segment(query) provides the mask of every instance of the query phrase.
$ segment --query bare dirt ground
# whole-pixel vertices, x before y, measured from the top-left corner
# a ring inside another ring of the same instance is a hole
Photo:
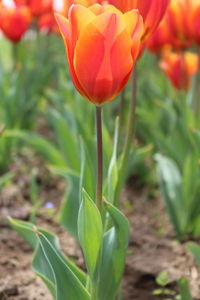
[[[47,288],[31,269],[32,251],[25,241],[11,228],[7,222],[6,217],[8,215],[25,220],[29,219],[31,211],[31,202],[29,196],[29,185],[30,177],[29,172],[34,165],[39,171],[37,180],[40,187],[39,196],[43,204],[36,219],[36,224],[45,228],[57,234],[60,240],[63,251],[70,257],[76,258],[78,266],[83,266],[83,262],[80,250],[72,237],[57,224],[52,215],[48,215],[44,207],[46,202],[53,202],[55,209],[55,214],[59,208],[65,188],[65,182],[56,177],[52,176],[43,166],[41,162],[34,158],[32,163],[26,161],[23,157],[21,162],[11,167],[15,175],[12,181],[14,183],[3,188],[0,193],[0,300],[52,300]],[[183,276],[189,279],[192,292],[195,299],[200,299],[200,273],[198,269],[195,265],[192,257],[186,250],[185,245],[177,242],[166,216],[161,199],[158,197],[154,199],[144,199],[145,190],[134,191],[134,184],[129,184],[125,189],[123,193],[123,209],[130,221],[132,230],[130,240],[129,252],[127,258],[125,274],[123,282],[124,300],[146,300],[175,299],[169,296],[153,295],[153,291],[159,287],[155,280],[157,275],[162,271],[168,271],[172,282],[168,289],[177,290],[176,281]],[[28,166],[29,171],[24,173],[22,166]]]

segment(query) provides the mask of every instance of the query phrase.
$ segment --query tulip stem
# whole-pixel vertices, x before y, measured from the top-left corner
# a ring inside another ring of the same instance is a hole
[[[128,122],[127,134],[126,136],[124,148],[122,156],[122,159],[119,171],[119,177],[115,192],[114,203],[117,206],[119,206],[119,199],[121,190],[126,178],[126,174],[129,157],[134,131],[134,125],[136,106],[136,86],[136,80],[137,74],[136,65],[135,67],[132,74],[132,94],[130,104]]]
[[[96,204],[98,208],[100,211],[101,213],[102,205],[102,199],[103,179],[103,151],[102,132],[102,110],[101,106],[96,106],[96,132],[97,152],[97,170],[96,189]]]
[[[18,61],[18,44],[16,44],[14,43],[12,47],[13,57],[13,70],[15,71],[17,69]]]
[[[196,118],[196,122],[197,126],[199,125],[200,111],[200,49],[198,49],[199,64],[198,71],[194,79],[194,87],[193,104],[194,114]]]
[[[126,92],[125,88],[124,88],[121,93],[120,103],[119,116],[119,130],[121,135],[124,124],[124,118],[125,102],[125,90]]]

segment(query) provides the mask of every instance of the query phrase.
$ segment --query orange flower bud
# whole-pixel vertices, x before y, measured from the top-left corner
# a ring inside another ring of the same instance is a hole
[[[27,30],[30,24],[31,20],[31,15],[29,9],[25,6],[18,6],[11,8],[6,7],[2,6],[0,10],[0,27],[3,32],[5,36],[13,42],[16,43],[20,41],[24,34]]]
[[[167,76],[173,85],[178,89],[183,89],[187,90],[190,87],[191,83],[191,77],[197,72],[199,63],[198,56],[198,55],[189,52],[181,53],[176,53],[169,51],[165,51],[163,55],[162,59],[160,62],[160,67],[164,72]]]
[[[107,5],[103,6],[96,4],[88,8],[81,5],[72,5],[70,9],[68,19],[62,16],[57,14],[56,17],[61,33],[65,43],[70,71],[74,84],[78,91],[86,98],[90,101],[98,105],[102,104],[113,99],[123,88],[127,82],[130,76],[140,48],[140,43],[143,30],[143,23],[142,18],[137,10],[133,10],[123,14],[112,5]]]

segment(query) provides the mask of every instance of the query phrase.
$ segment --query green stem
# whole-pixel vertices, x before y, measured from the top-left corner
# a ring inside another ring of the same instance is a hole
[[[197,125],[199,125],[200,111],[200,48],[196,51],[198,51],[199,62],[199,66],[198,71],[195,77],[194,87],[193,100],[193,107],[195,118],[196,116],[196,121]]]
[[[17,68],[18,62],[18,44],[14,43],[12,47],[13,59],[13,70],[14,72]]]
[[[103,151],[102,132],[102,110],[101,106],[96,106],[96,129],[97,153],[97,171],[96,190],[96,204],[100,211],[101,213],[102,207],[102,198],[103,180]]]
[[[91,294],[91,300],[98,300],[97,291],[96,285],[94,284],[93,283]]]
[[[114,203],[117,207],[119,205],[119,201],[120,193],[126,177],[126,174],[129,157],[134,131],[135,109],[136,111],[136,78],[137,74],[136,65],[135,67],[132,76],[132,95],[130,103],[129,114],[128,125],[127,132],[124,149],[123,152],[122,160],[119,172],[119,177],[115,192]]]
[[[125,87],[121,93],[120,103],[119,114],[119,130],[121,134],[124,124],[124,118],[125,102],[125,94],[126,92]]]

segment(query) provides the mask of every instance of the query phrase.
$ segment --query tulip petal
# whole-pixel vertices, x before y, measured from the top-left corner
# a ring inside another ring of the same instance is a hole
[[[133,60],[135,61],[138,56],[140,49],[141,43],[141,39],[143,35],[144,31],[144,27],[143,20],[141,16],[138,11],[139,10],[133,10],[124,14],[123,17],[126,24],[127,29],[130,33],[132,37],[133,42],[132,45],[132,52]]]
[[[70,37],[70,44],[73,51],[79,35],[82,30],[84,30],[85,26],[89,23],[96,17],[94,13],[92,11],[81,5],[72,5],[69,11],[69,20],[71,36]]]
[[[133,66],[133,61],[131,53],[132,42],[131,37],[122,18],[120,18],[117,14],[111,13],[105,13],[98,16],[90,23],[85,28],[81,33],[76,45],[74,59],[75,72],[80,83],[84,90],[87,90],[90,101],[100,104],[112,98],[121,88],[123,81],[129,74]]]
[[[122,14],[123,13],[114,6],[109,4],[103,5],[101,5],[97,3],[93,5],[88,8],[96,15],[99,15],[103,13],[108,12],[112,13],[112,12],[117,14],[122,15]]]
[[[57,13],[54,14],[60,30],[62,36],[64,40],[69,40],[70,31],[69,30],[69,21],[63,16]]]
[[[74,70],[73,61],[73,51],[71,50],[70,37],[71,36],[69,22],[66,18],[61,15],[56,13],[55,16],[62,36],[64,41],[67,55],[68,59],[69,68],[72,79],[75,86],[80,93],[85,97],[86,97],[86,95],[82,90],[81,86],[77,78],[76,74]]]

